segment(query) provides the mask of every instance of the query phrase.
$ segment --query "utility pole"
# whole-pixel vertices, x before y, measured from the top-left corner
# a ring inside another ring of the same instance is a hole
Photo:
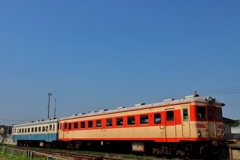
[[[52,94],[53,93],[48,93],[48,118],[49,120],[49,116],[50,106],[50,97]]]
[[[57,99],[55,97],[55,102],[54,115],[54,120],[56,117],[56,101]]]

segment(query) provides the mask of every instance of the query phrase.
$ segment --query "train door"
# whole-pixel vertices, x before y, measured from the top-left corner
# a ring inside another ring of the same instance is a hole
[[[185,106],[186,107],[182,107],[182,115],[181,113],[182,119],[182,136],[185,137],[190,137],[190,126],[189,115],[189,111],[187,107]]]
[[[215,115],[214,117],[215,112],[214,114],[214,109],[212,107],[208,107],[208,130],[209,134],[208,132],[210,138],[216,138],[216,128],[215,117],[214,119]]]
[[[164,110],[166,111],[165,126],[166,137],[166,141],[170,140],[168,139],[171,138],[175,138],[176,136],[176,129],[175,120],[176,118],[174,114],[174,110],[172,109],[168,109]]]
[[[67,138],[66,135],[67,126],[67,122],[64,122],[62,128],[62,134],[63,138],[62,136],[63,139]]]
[[[48,142],[52,140],[51,139],[49,132],[49,124],[47,124],[46,127],[47,140]]]

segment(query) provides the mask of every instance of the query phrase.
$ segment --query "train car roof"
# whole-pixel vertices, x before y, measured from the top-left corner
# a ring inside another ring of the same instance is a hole
[[[180,99],[172,99],[174,98],[167,99],[163,100],[165,101],[154,103],[148,104],[142,103],[136,104],[133,106],[127,107],[121,106],[123,107],[118,107],[114,109],[109,110],[107,109],[96,111],[92,111],[88,113],[81,113],[72,115],[72,116],[61,118],[58,120],[65,120],[70,119],[90,116],[97,115],[113,113],[128,111],[139,109],[144,109],[153,107],[157,107],[162,106],[162,107],[170,105],[182,104],[191,102],[200,103],[205,103],[207,102],[211,104],[222,106],[224,106],[224,104],[214,98],[210,97],[199,97],[199,95],[195,94],[196,95],[185,96],[184,98]]]
[[[44,124],[56,123],[58,120],[57,118],[51,118],[53,119],[49,119],[45,120],[43,119],[35,121],[31,121],[27,123],[17,124],[13,125],[13,127],[19,127],[32,126]]]

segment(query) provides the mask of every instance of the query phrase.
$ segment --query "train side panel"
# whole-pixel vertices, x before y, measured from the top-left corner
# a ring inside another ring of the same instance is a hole
[[[58,140],[58,131],[57,127],[58,121],[57,119],[50,119],[52,120],[48,120],[42,121],[42,120],[34,122],[25,123],[25,124],[14,125],[12,129],[12,137],[13,141],[16,141],[18,145],[30,145],[33,141],[34,143],[34,145],[40,145],[40,142],[45,143],[50,143]]]
[[[148,107],[141,109],[137,109],[123,112],[111,113],[107,114],[73,118],[60,120],[59,123],[59,140],[67,141],[76,140],[134,140],[132,141],[141,140],[149,140],[157,142],[166,142],[193,141],[198,141],[207,140],[210,138],[219,140],[223,140],[223,124],[221,120],[216,123],[215,112],[214,113],[214,117],[212,121],[207,121],[207,117],[204,119],[197,119],[197,107],[202,107],[209,108],[205,103],[191,103],[187,104],[182,104],[167,106]],[[127,120],[134,116],[134,124],[129,124]],[[111,119],[112,124],[111,126],[107,126],[108,119]],[[97,121],[101,121],[101,127],[97,127]],[[119,119],[122,119],[122,125],[117,124]],[[207,116],[208,112],[205,112],[205,116]],[[160,122],[156,123],[157,119]],[[82,123],[85,126],[81,126]]]

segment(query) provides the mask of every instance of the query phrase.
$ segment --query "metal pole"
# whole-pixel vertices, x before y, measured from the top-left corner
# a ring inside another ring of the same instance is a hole
[[[53,93],[48,93],[48,118],[49,120],[49,116],[50,106],[50,97],[52,94]]]

